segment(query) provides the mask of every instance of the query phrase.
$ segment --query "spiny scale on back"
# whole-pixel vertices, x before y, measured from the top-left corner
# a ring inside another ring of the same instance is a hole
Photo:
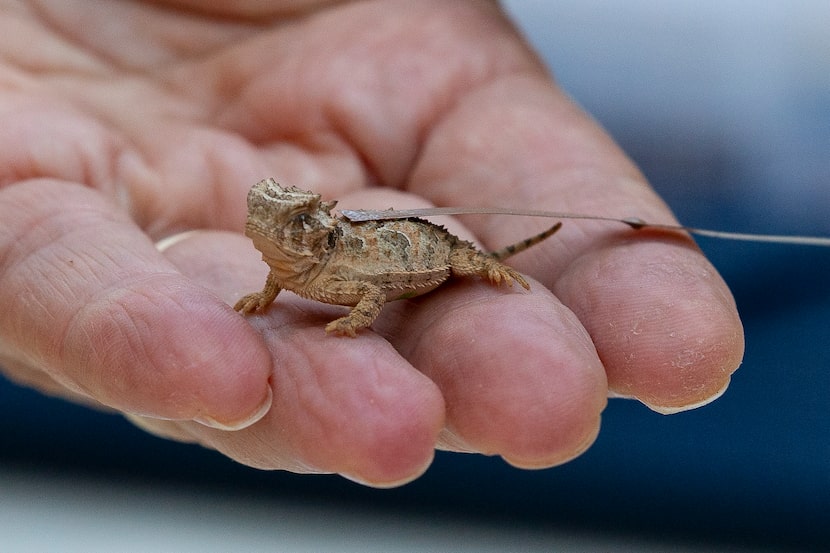
[[[561,223],[536,236],[489,254],[477,250],[471,243],[461,240],[442,227],[418,218],[390,219],[356,222],[329,214],[336,202],[323,202],[320,195],[293,187],[283,188],[271,177],[254,185],[248,195],[248,215],[246,231],[270,269],[263,291],[246,294],[233,308],[245,314],[264,309],[271,304],[282,289],[287,289],[303,297],[331,304],[353,306],[349,314],[328,324],[325,331],[354,337],[357,331],[372,324],[386,301],[412,297],[431,291],[452,276],[480,276],[495,284],[517,282],[527,290],[530,286],[521,275],[500,261],[542,241],[557,231]]]

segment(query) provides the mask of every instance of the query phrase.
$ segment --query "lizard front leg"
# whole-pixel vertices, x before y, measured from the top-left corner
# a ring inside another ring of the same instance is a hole
[[[268,275],[263,291],[247,294],[235,303],[234,309],[243,314],[248,314],[258,310],[262,311],[273,302],[281,290],[278,284],[277,280],[272,271]]]
[[[370,326],[379,314],[386,300],[386,293],[379,287],[366,281],[328,281],[325,286],[311,294],[316,299],[329,303],[349,305],[354,304],[349,314],[331,322],[325,328],[326,332],[356,337],[357,331]]]

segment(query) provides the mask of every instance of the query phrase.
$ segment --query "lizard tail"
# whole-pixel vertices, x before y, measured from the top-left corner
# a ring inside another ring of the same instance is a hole
[[[490,253],[489,256],[500,261],[523,251],[544,240],[557,232],[562,225],[561,221],[556,223],[556,224],[547,230],[537,235],[528,238],[524,240],[501,249]]]

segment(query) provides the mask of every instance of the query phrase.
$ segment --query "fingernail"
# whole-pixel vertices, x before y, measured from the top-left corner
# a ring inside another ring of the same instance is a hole
[[[163,252],[172,246],[192,236],[201,231],[195,230],[190,230],[171,235],[161,239],[155,243],[156,248],[159,252]]]
[[[208,427],[220,430],[229,431],[235,431],[244,429],[254,424],[263,418],[267,414],[271,407],[273,398],[273,393],[270,387],[267,387],[267,396],[261,405],[249,416],[239,421],[229,422],[220,422],[209,416],[203,416],[192,419],[196,422]]]
[[[634,395],[623,395],[609,390],[609,398],[633,399],[638,401],[650,409],[660,414],[667,415],[671,415],[700,408],[709,404],[720,398],[726,391],[730,383],[728,379],[724,386],[718,391],[707,397],[681,405],[676,405],[666,406],[651,402],[646,401]]]

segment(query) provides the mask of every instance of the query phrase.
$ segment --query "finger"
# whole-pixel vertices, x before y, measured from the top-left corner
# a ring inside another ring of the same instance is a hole
[[[0,323],[1,344],[7,355],[40,370],[73,392],[125,412],[159,418],[199,420],[202,424],[235,429],[254,422],[270,404],[270,358],[261,338],[222,301],[175,270],[124,214],[94,191],[77,185],[39,179],[1,188],[0,194],[0,302],[8,308]]]
[[[567,461],[585,450],[594,440],[599,428],[600,414],[606,404],[606,385],[605,374],[589,337],[573,314],[536,282],[530,292],[518,289],[496,288],[489,284],[468,280],[446,285],[428,297],[413,303],[418,307],[407,311],[405,331],[393,333],[392,341],[403,355],[438,384],[447,404],[448,447],[500,455],[512,464],[527,468],[547,467]]]
[[[743,351],[743,333],[731,294],[715,270],[699,252],[671,237],[643,237],[614,242],[603,248],[592,248],[562,274],[555,288],[586,324],[609,372],[610,389],[616,396],[636,398],[653,409],[667,414],[701,406],[719,397],[728,385],[731,373],[738,367]],[[591,285],[586,285],[586,274],[595,276]]]
[[[282,292],[265,313],[246,317],[246,321],[262,334],[273,358],[273,407],[262,420],[245,430],[231,433],[180,423],[171,432],[178,432],[185,426],[195,439],[240,461],[259,468],[292,470],[298,472],[332,472],[369,485],[390,486],[409,481],[422,474],[433,458],[435,442],[444,422],[444,403],[435,384],[416,370],[386,341],[369,330],[363,331],[354,339],[325,334],[325,324],[344,313],[344,309],[300,299],[290,292]],[[247,292],[261,289],[268,269],[248,239],[236,234],[211,232],[193,235],[169,248],[165,253],[178,268],[231,303]],[[235,261],[224,270],[211,270],[209,260],[227,256],[229,252],[240,252]]]
[[[743,356],[742,328],[728,288],[690,240],[682,235],[627,230],[596,223],[569,221],[556,236],[510,262],[539,279],[579,316],[595,343],[606,368],[610,388],[618,394],[638,398],[655,409],[666,412],[695,407],[720,395]],[[483,205],[520,206],[621,217],[637,216],[649,221],[674,222],[671,213],[648,186],[636,168],[616,147],[605,133],[539,74],[507,76],[468,96],[429,136],[409,188],[440,205]],[[491,247],[533,235],[545,223],[519,218],[474,217],[464,221]]]

